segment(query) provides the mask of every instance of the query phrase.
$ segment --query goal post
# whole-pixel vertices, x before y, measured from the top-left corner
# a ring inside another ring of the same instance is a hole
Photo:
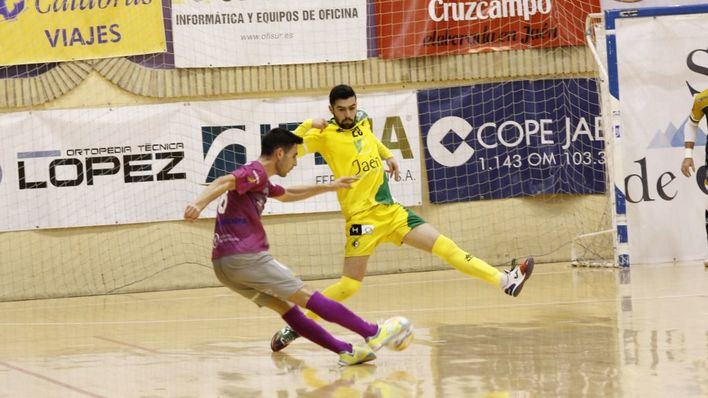
[[[602,115],[606,131],[609,183],[612,188],[612,229],[615,263],[622,268],[631,264],[699,259],[705,255],[705,233],[698,213],[705,205],[706,189],[700,178],[685,179],[678,168],[683,156],[683,131],[695,93],[708,88],[708,70],[700,55],[706,51],[704,39],[708,26],[708,4],[687,4],[679,6],[653,7],[630,7],[607,10],[602,14],[589,15],[586,24],[587,43],[597,63],[602,81],[600,85]],[[705,145],[705,134],[700,133],[695,146]],[[702,165],[701,151],[696,149],[697,169]]]
[[[610,228],[587,232],[575,236],[571,244],[570,260],[573,266],[584,267],[607,267],[628,266],[628,263],[621,263],[619,255],[621,248],[620,242],[621,236],[618,232],[618,214],[621,209],[617,209],[617,199],[615,183],[619,171],[616,166],[620,152],[616,150],[617,141],[608,126],[612,126],[610,107],[608,100],[608,80],[606,47],[605,42],[604,19],[602,13],[589,13],[585,21],[585,34],[586,44],[592,55],[598,71],[598,85],[600,108],[600,116],[602,121],[604,134],[604,146],[607,163],[607,209]],[[611,244],[612,250],[611,257],[601,255],[596,252],[597,248]]]

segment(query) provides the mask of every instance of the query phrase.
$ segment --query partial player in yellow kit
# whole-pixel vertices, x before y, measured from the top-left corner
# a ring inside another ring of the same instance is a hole
[[[681,171],[686,177],[690,177],[696,170],[693,158],[693,153],[700,121],[705,115],[706,119],[706,127],[708,132],[708,89],[695,94],[691,111],[689,115],[689,119],[686,123],[684,129],[684,140],[685,154],[681,166]],[[706,235],[708,239],[708,203],[705,210],[705,217]],[[705,164],[708,168],[708,143],[705,147]],[[703,175],[703,184],[708,188],[708,175]],[[704,261],[704,266],[708,268],[708,257]]]
[[[336,178],[343,176],[357,176],[358,180],[350,189],[337,191],[339,203],[346,222],[345,230],[346,238],[343,272],[340,280],[322,291],[325,296],[337,301],[345,300],[357,292],[365,275],[369,257],[380,243],[389,242],[397,245],[406,244],[437,255],[457,270],[501,288],[505,293],[515,297],[520,293],[524,284],[531,276],[534,265],[534,259],[529,257],[509,271],[502,272],[459,248],[452,240],[440,233],[416,214],[394,200],[389,189],[389,175],[399,181],[400,171],[399,166],[392,154],[373,133],[371,121],[365,112],[358,110],[356,93],[349,85],[338,85],[331,90],[329,98],[330,104],[329,109],[333,116],[328,122],[323,119],[307,119],[294,132],[305,140],[298,150],[298,156],[317,152],[323,156]],[[273,336],[271,343],[272,351],[279,351],[299,336],[287,325]]]

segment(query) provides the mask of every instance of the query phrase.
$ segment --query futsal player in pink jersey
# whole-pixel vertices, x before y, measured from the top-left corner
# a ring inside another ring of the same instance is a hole
[[[212,260],[216,276],[224,285],[261,306],[265,306],[279,313],[287,324],[300,335],[339,355],[339,364],[343,366],[358,364],[375,359],[375,352],[385,345],[402,343],[413,332],[410,322],[402,317],[393,317],[379,325],[365,321],[340,303],[327,298],[319,292],[311,290],[284,265],[275,260],[268,252],[269,246],[261,217],[267,198],[271,197],[284,202],[300,200],[326,192],[350,188],[356,177],[342,177],[329,184],[283,188],[270,182],[269,178],[274,175],[284,177],[297,165],[297,145],[303,142],[302,138],[285,129],[275,128],[263,136],[260,157],[228,174],[216,179],[191,203],[186,206],[184,218],[190,221],[196,220],[205,207],[214,200],[219,199],[213,239]],[[320,316],[324,320],[338,324],[362,336],[367,344],[353,345],[334,337],[316,322],[305,316],[299,307],[306,308]]]

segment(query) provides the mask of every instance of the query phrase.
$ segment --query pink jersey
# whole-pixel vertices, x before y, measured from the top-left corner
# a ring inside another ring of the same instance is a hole
[[[264,228],[261,221],[261,215],[268,197],[276,197],[284,194],[285,190],[282,186],[272,184],[262,164],[256,160],[245,165],[232,172],[236,179],[236,188],[225,193],[219,200],[215,224],[212,259],[215,259],[234,254],[253,253],[267,251],[269,246]]]

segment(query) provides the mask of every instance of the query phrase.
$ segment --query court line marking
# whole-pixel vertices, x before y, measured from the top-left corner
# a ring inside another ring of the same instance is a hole
[[[122,341],[109,338],[101,336],[93,335],[94,338],[110,342],[116,344],[133,348],[148,352],[155,354],[161,354],[160,352],[149,348],[143,347],[139,345]]]
[[[212,286],[210,287],[196,288],[190,289],[154,292],[143,292],[123,294],[116,293],[98,296],[84,296],[64,298],[57,298],[47,299],[43,301],[62,300],[79,300],[93,298],[97,297],[102,300],[115,300],[115,302],[96,302],[80,304],[54,305],[49,305],[38,307],[29,305],[13,308],[1,308],[4,306],[12,306],[18,303],[36,302],[41,300],[28,300],[0,303],[0,313],[6,312],[23,311],[31,310],[35,311],[47,309],[80,308],[84,308],[94,306],[103,306],[126,305],[137,303],[150,303],[191,300],[201,300],[228,297],[239,297],[222,286]],[[178,292],[202,291],[209,289],[216,289],[229,291],[226,293],[211,294],[202,296],[178,297],[165,298],[143,299],[135,296],[165,293]],[[385,282],[368,282],[368,280],[383,276],[389,276],[391,275],[372,275],[367,277],[367,282],[364,282],[366,287],[382,287],[403,285],[426,284],[432,283],[430,280]],[[432,282],[452,282],[473,281],[477,280],[470,277],[461,276],[454,278],[449,278],[433,280]],[[545,275],[554,275],[574,272],[572,269],[567,271],[555,271],[543,273],[533,273],[536,278]],[[306,285],[310,286],[310,283],[329,280],[336,282],[337,278],[331,279],[323,279],[304,281]],[[430,271],[433,272],[453,272],[458,274],[458,271],[452,269],[448,270]],[[118,300],[127,297],[133,300]]]
[[[35,377],[49,382],[79,393],[92,397],[97,398],[105,398],[104,396],[93,393],[71,385],[65,383],[55,379],[42,375],[8,363],[0,360],[0,365],[4,366],[10,369],[12,369],[21,373]]]
[[[0,322],[0,326],[61,326],[116,325],[148,324],[183,323],[206,322],[215,322],[247,320],[276,319],[276,314],[259,316],[239,317],[205,318],[183,319],[143,320],[105,321],[61,322]],[[513,303],[498,305],[459,306],[455,307],[447,306],[442,306],[413,309],[406,309],[405,313],[414,313],[438,311],[444,310],[448,311],[493,309],[513,307],[537,307],[561,305],[594,304],[603,302],[608,303],[621,301],[621,297],[610,299],[595,299],[568,301],[559,301],[540,303]],[[633,297],[632,301],[639,301],[673,299],[677,299],[693,297],[708,297],[708,295],[699,293],[695,294],[673,295],[649,297]],[[399,310],[389,310],[357,311],[359,315],[374,314],[389,314]]]

